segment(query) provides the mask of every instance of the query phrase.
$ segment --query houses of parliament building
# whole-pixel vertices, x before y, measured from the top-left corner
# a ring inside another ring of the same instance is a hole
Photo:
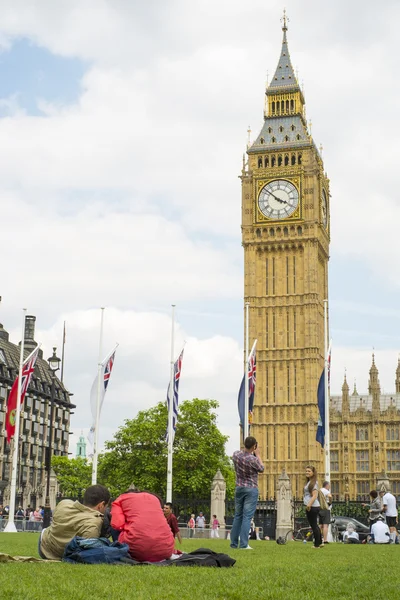
[[[278,478],[284,468],[290,477],[293,496],[302,497],[305,466],[314,464],[323,478],[323,452],[316,440],[318,416],[317,387],[324,365],[324,300],[328,300],[328,272],[331,202],[329,181],[320,151],[314,142],[306,120],[305,99],[292,66],[287,41],[287,20],[284,14],[282,48],[276,71],[265,92],[264,119],[261,129],[255,140],[249,143],[241,174],[242,190],[242,243],[244,250],[244,301],[249,304],[249,340],[257,339],[257,385],[251,432],[257,439],[265,469],[259,480],[260,497],[274,497]],[[400,365],[395,374],[395,392],[391,395],[381,395],[377,368],[373,357],[370,373],[368,394],[350,393],[347,382],[343,383],[342,396],[330,398],[331,438],[331,471],[332,489],[335,499],[365,498],[375,486],[378,475],[387,471],[393,492],[400,495]]]

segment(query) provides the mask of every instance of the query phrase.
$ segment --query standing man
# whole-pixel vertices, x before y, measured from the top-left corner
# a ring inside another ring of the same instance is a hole
[[[163,511],[169,526],[171,530],[173,535],[178,538],[179,543],[182,544],[182,540],[176,516],[172,513],[172,502],[166,502],[163,507]]]
[[[200,511],[198,516],[196,519],[196,526],[199,530],[200,537],[203,537],[203,533],[205,529],[205,518],[203,514],[204,513]]]
[[[245,439],[243,450],[234,452],[233,458],[236,474],[235,505],[235,514],[230,537],[230,548],[238,548],[239,538],[240,540],[240,549],[252,549],[248,544],[250,524],[256,510],[258,497],[258,473],[263,472],[264,468],[260,456],[256,439],[250,436]]]
[[[320,510],[319,515],[319,522],[322,536],[323,540],[323,543],[328,543],[328,533],[329,527],[331,520],[331,512],[332,496],[330,490],[330,484],[328,481],[324,481],[321,490],[325,497],[328,508],[324,510]]]
[[[381,496],[383,495],[382,501],[383,513],[386,518],[386,522],[389,528],[390,532],[390,538],[392,543],[396,543],[397,532],[396,525],[398,521],[398,513],[395,496],[389,492],[380,492]]]

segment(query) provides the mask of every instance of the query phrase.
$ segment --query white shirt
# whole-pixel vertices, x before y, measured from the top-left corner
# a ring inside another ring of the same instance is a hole
[[[346,530],[343,534],[343,541],[344,541],[348,538],[359,540],[359,534],[355,531],[354,531],[350,533]]]
[[[309,483],[307,482],[306,486],[304,488],[303,501],[304,505],[308,505],[308,504],[311,500],[312,494],[310,494],[308,487],[309,487]],[[320,507],[320,504],[317,498],[317,496],[311,506],[314,507]],[[318,487],[318,483],[317,481],[313,488],[313,491],[319,489]]]
[[[205,526],[205,517],[199,515],[196,520],[197,527],[200,528],[204,528]]]
[[[374,542],[378,544],[389,543],[390,539],[390,535],[389,528],[383,521],[378,520],[377,522],[372,525],[371,532],[374,537]]]
[[[387,492],[383,497],[382,502],[383,506],[387,505],[387,508],[385,512],[385,515],[389,517],[397,517],[397,512],[396,499],[394,495],[393,495],[389,492]]]

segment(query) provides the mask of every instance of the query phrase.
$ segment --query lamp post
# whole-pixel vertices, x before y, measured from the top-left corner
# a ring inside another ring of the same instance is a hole
[[[54,417],[54,405],[56,372],[59,370],[61,360],[56,355],[56,347],[53,347],[53,355],[48,360],[49,366],[51,373],[52,384],[51,385],[51,393],[50,404],[51,408],[50,413],[50,421],[48,437],[48,445],[46,449],[46,469],[47,473],[45,506],[44,511],[43,524],[43,528],[50,526],[51,517],[50,494],[50,483],[51,467],[52,445],[53,425]]]

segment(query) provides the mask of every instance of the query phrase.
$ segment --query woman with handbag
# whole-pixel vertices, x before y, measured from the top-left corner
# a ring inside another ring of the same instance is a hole
[[[314,548],[319,548],[323,547],[321,532],[318,523],[318,518],[320,510],[320,503],[318,499],[318,491],[317,472],[314,466],[306,466],[306,483],[304,490],[303,502],[306,508],[306,516],[314,535]]]

